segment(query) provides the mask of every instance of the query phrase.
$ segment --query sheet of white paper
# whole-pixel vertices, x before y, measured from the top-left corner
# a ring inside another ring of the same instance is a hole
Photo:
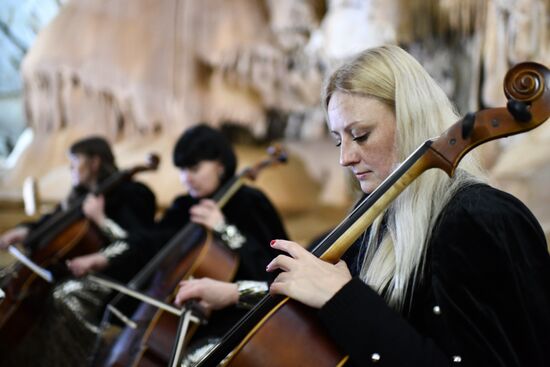
[[[51,284],[53,281],[53,276],[51,272],[41,267],[35,263],[26,256],[15,247],[13,246],[9,246],[8,250],[10,254],[20,261],[22,263],[33,271],[38,275]]]

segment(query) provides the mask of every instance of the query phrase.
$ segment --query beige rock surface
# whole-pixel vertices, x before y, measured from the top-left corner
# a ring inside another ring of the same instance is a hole
[[[273,136],[287,143],[292,158],[288,166],[275,168],[261,176],[257,182],[285,213],[310,212],[324,206],[343,208],[349,201],[349,191],[331,145],[326,142],[326,131],[318,100],[322,78],[335,65],[361,48],[388,42],[402,43],[417,42],[427,57],[426,66],[443,78],[453,79],[455,83],[442,82],[450,94],[473,111],[481,99],[489,106],[502,104],[502,75],[510,64],[525,58],[532,58],[549,65],[549,0],[496,1],[392,0],[388,1],[308,0],[293,1],[249,0],[94,0],[72,0],[65,5],[53,22],[42,31],[27,56],[22,67],[28,122],[35,135],[33,142],[22,154],[16,166],[0,171],[0,198],[17,198],[24,179],[29,176],[37,177],[44,202],[58,201],[68,190],[65,152],[72,142],[89,134],[103,134],[114,144],[120,168],[142,163],[147,152],[158,152],[164,160],[158,172],[140,175],[139,179],[149,183],[157,194],[161,205],[166,205],[181,188],[171,164],[171,149],[176,138],[185,128],[201,120],[218,127],[226,122],[245,128],[261,141],[269,141]],[[486,162],[495,183],[524,199],[543,223],[548,234],[550,220],[548,190],[549,133],[546,126],[510,143],[496,143],[485,149]],[[264,153],[256,146],[238,146],[241,165],[250,164]],[[444,49],[443,56],[430,57],[426,43],[429,37],[434,49]],[[455,74],[446,62],[460,59],[463,70]],[[451,51],[442,34],[460,40]]]

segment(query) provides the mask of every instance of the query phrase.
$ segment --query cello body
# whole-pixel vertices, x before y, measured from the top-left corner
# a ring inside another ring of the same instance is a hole
[[[286,366],[308,366],[331,367],[343,365],[348,358],[337,349],[324,330],[319,324],[315,316],[315,310],[296,301],[286,298],[281,300],[277,306],[257,324],[247,337],[227,358],[226,363],[231,366],[246,367],[263,366],[267,367]],[[299,348],[291,346],[300,346]]]
[[[4,345],[16,345],[26,334],[43,312],[43,305],[53,285],[47,282],[25,266],[18,264],[18,270],[2,286],[7,296],[0,304],[0,342]],[[82,218],[70,224],[62,231],[51,239],[47,246],[37,249],[30,259],[38,265],[51,271],[56,279],[68,276],[68,271],[64,263],[68,259],[100,250],[104,240],[103,235],[88,219]]]
[[[165,366],[169,361],[178,328],[178,317],[170,313],[147,304],[143,303],[138,308],[132,319],[138,324],[138,329],[125,328],[113,348],[112,358],[105,362],[107,366]],[[183,257],[156,273],[148,289],[145,293],[149,296],[171,303],[173,299],[173,293],[182,279],[187,279],[192,276],[198,278],[207,277],[222,281],[232,281],[239,264],[237,255],[223,244],[218,243],[209,232]]]

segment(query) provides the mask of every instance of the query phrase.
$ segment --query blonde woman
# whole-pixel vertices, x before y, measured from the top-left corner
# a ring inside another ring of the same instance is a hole
[[[364,366],[376,361],[388,366],[548,366],[550,342],[550,261],[543,232],[535,218],[522,203],[510,195],[486,185],[474,158],[471,154],[462,163],[456,177],[451,180],[442,172],[427,172],[406,189],[347,254],[346,260],[334,265],[319,260],[294,242],[277,240],[271,246],[287,253],[274,259],[267,267],[267,271],[282,270],[270,287],[271,293],[287,295],[310,306],[320,309],[319,315],[329,334],[343,352],[350,355],[350,365]],[[411,56],[397,46],[384,46],[365,51],[333,73],[325,87],[323,99],[329,128],[340,151],[340,164],[351,169],[365,194],[372,192],[406,156],[427,139],[438,135],[458,118],[443,92]]]

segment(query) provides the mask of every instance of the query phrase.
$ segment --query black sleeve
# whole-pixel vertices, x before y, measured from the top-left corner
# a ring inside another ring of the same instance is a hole
[[[129,232],[153,226],[156,209],[156,199],[154,193],[145,185],[139,182],[133,181],[128,181],[118,187],[106,196],[106,215],[124,229]]]
[[[435,300],[442,308],[440,328],[445,328],[446,332],[440,332],[439,343],[449,355],[460,355],[466,364],[478,366],[550,366],[550,319],[547,314],[550,309],[550,260],[544,234],[539,224],[528,208],[511,195],[484,185],[477,185],[466,194],[460,195],[443,219],[432,240],[432,281]]]
[[[424,304],[422,299],[412,299],[418,309],[424,309],[423,322],[411,322],[389,308],[380,296],[356,278],[332,298],[319,312],[321,320],[334,340],[356,365],[369,365],[373,354],[377,353],[387,366],[446,366],[458,358],[461,366],[549,366],[548,351],[550,347],[550,319],[547,315],[550,308],[550,261],[542,230],[528,209],[515,198],[486,186],[479,186],[465,195],[459,195],[442,218],[431,241],[431,254],[427,260],[432,269],[427,282],[431,285],[432,297]],[[436,304],[441,312],[432,312]]]
[[[358,278],[354,278],[318,311],[321,321],[328,331],[330,336],[335,342],[343,353],[349,355],[353,366],[376,366],[380,365],[389,366],[446,366],[450,364],[448,359],[430,339],[423,338],[411,325],[398,314],[387,306],[384,300]]]
[[[268,198],[260,191],[251,187],[245,186],[238,191],[223,210],[226,217],[226,223],[235,225],[246,239],[245,243],[237,250],[240,260],[239,268],[235,278],[237,280],[243,279],[256,280],[270,280],[271,275],[265,270],[268,263],[276,256],[276,252],[269,246],[272,239],[288,239],[286,231],[278,213]]]
[[[162,217],[159,221],[157,227],[166,229],[175,228],[180,228],[188,222],[190,217],[189,212],[190,207],[198,202],[198,201],[186,195],[177,197],[172,203],[164,212]]]

